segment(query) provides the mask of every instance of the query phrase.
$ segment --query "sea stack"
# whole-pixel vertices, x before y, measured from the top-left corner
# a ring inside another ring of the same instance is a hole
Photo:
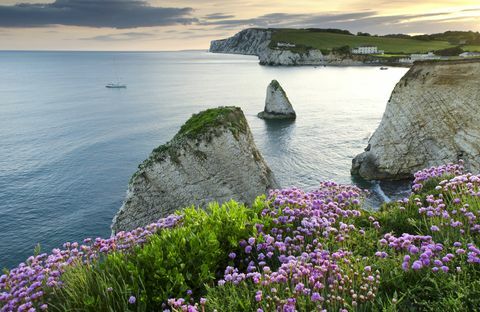
[[[125,201],[113,220],[112,229],[114,233],[124,230],[130,230],[155,222],[179,209],[193,205],[203,207],[210,202],[216,201],[222,203],[233,199],[250,205],[258,195],[267,193],[269,189],[278,187],[273,174],[254,143],[253,137],[242,110],[237,107],[221,107],[204,111],[194,115],[182,126],[180,130],[170,142],[155,149],[148,158],[139,167],[138,171],[131,177]]]
[[[466,171],[476,173],[480,171],[480,60],[441,61],[432,61],[416,62],[395,87],[388,103],[380,125],[370,139],[365,151],[353,159],[351,172],[366,179],[385,180],[395,180],[409,178],[418,170],[464,159]]]
[[[258,114],[258,117],[265,119],[288,119],[292,120],[296,118],[296,114],[285,92],[277,80],[272,80],[272,81],[267,88],[265,105],[264,110]]]

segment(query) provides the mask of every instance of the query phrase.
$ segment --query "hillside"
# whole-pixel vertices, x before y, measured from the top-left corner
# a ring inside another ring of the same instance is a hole
[[[291,43],[297,45],[296,49],[307,49],[311,48],[321,50],[323,53],[344,46],[354,47],[366,45],[370,45],[377,46],[380,50],[384,50],[386,54],[400,54],[423,53],[433,51],[440,50],[457,46],[452,40],[435,40],[435,38],[442,38],[439,35],[428,40],[421,37],[423,41],[414,37],[407,38],[407,36],[400,38],[395,38],[383,36],[361,36],[350,34],[346,32],[339,33],[334,30],[300,29],[277,29],[272,31],[272,38],[270,44],[271,48],[277,47],[277,43],[282,42]],[[480,45],[471,44],[463,47],[464,51],[480,51]]]
[[[480,52],[480,45],[477,40],[480,34],[472,32],[446,32],[442,34],[426,35],[412,37],[404,34],[392,34],[383,36],[371,35],[367,33],[359,33],[355,35],[346,30],[334,29],[274,29],[248,28],[226,39],[212,40],[209,51],[215,53],[254,55],[258,56],[260,65],[277,66],[299,66],[304,65],[323,66],[332,65],[341,66],[372,65],[376,66],[383,65],[410,66],[416,60],[422,60],[429,58],[459,59],[462,52]],[[384,53],[370,53],[353,54],[352,50],[362,46],[371,46],[376,47]],[[411,54],[424,54],[428,52],[434,52],[435,56],[411,56]]]

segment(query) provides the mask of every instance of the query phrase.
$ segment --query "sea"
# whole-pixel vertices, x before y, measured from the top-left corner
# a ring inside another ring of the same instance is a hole
[[[259,65],[256,56],[213,54],[203,51],[158,52],[24,52],[0,52],[0,268],[11,268],[23,261],[37,249],[48,252],[68,241],[79,241],[87,237],[108,237],[113,216],[122,204],[130,177],[154,148],[169,141],[191,115],[205,109],[220,106],[239,106],[244,111],[257,145],[282,187],[295,187],[314,190],[320,181],[330,180],[340,183],[355,183],[371,192],[369,202],[373,207],[391,199],[405,191],[405,187],[392,186],[352,179],[350,172],[352,158],[366,147],[369,138],[380,122],[391,92],[407,68],[353,67],[268,67]],[[296,122],[267,122],[256,117],[265,105],[266,88],[272,79],[277,79],[285,90],[297,113]],[[105,84],[119,81],[127,85],[127,89],[106,89]]]

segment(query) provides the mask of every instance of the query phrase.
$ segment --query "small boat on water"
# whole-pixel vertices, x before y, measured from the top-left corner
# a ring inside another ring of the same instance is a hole
[[[124,84],[118,83],[108,83],[106,86],[106,88],[117,89],[124,89],[128,87]]]
[[[388,67],[380,67],[380,70],[388,70]]]

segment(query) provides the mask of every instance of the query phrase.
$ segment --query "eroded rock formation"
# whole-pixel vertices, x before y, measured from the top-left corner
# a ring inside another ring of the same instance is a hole
[[[258,117],[265,119],[296,119],[296,114],[284,90],[281,86],[277,80],[273,80],[267,88],[265,105],[264,110],[258,114]]]
[[[256,146],[244,115],[239,107],[222,107],[204,111],[191,117],[170,142],[155,149],[147,160],[141,164],[129,183],[126,199],[113,220],[112,228],[113,232],[132,229],[151,223],[179,209],[193,205],[204,206],[211,201],[225,202],[232,199],[249,204],[258,196],[277,186],[274,176]]]
[[[352,165],[352,174],[359,175],[367,179],[388,179],[393,180],[411,177],[416,170],[464,159],[467,171],[478,172],[480,168],[480,60],[465,60],[463,61],[439,61],[417,62],[397,84],[388,103],[380,125],[370,139],[366,150],[354,159]]]

